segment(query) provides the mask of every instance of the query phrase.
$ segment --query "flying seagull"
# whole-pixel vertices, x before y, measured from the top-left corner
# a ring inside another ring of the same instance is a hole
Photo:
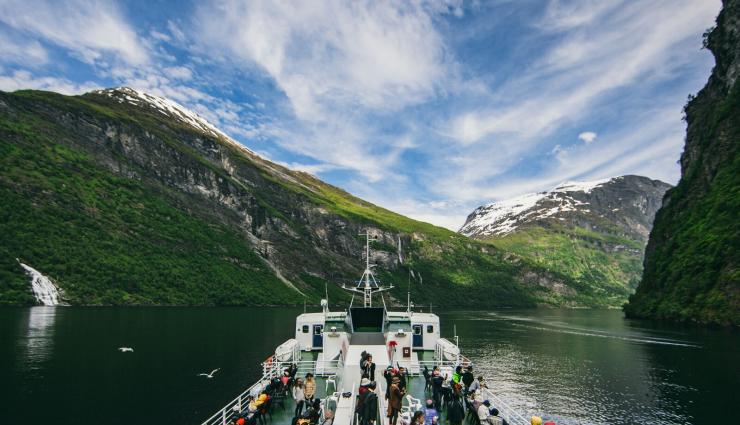
[[[119,347],[118,350],[122,352],[132,352],[134,351],[133,348],[129,347]]]
[[[207,374],[205,373],[201,373],[197,375],[199,376],[204,376],[208,378],[209,379],[213,378],[215,373],[221,369],[218,368],[213,370],[209,373]]]

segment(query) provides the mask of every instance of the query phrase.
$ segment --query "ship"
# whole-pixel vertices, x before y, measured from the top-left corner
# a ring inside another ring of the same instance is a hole
[[[354,293],[348,307],[342,311],[330,311],[328,299],[321,299],[321,312],[305,312],[296,316],[294,337],[280,344],[261,365],[261,378],[203,422],[202,425],[226,425],[233,424],[264,425],[268,423],[278,425],[368,425],[359,416],[357,406],[361,384],[374,378],[378,409],[374,425],[393,425],[387,414],[388,402],[385,396],[388,384],[382,373],[388,369],[406,369],[406,387],[396,425],[410,425],[414,413],[426,409],[426,403],[432,396],[425,377],[436,368],[445,379],[445,390],[449,392],[450,378],[460,365],[465,368],[474,364],[461,353],[457,333],[451,340],[441,337],[440,317],[431,312],[415,311],[409,293],[405,310],[395,311],[388,308],[382,293],[393,288],[382,284],[373,273],[370,252],[372,235],[368,232],[365,236],[365,269],[360,279],[342,288]],[[316,409],[310,421],[306,415],[297,415],[291,391],[280,379],[287,374],[291,383],[297,377],[302,378],[311,374],[316,386]],[[479,391],[477,400],[488,400],[499,412],[499,416],[511,425],[523,425],[531,423],[492,391],[484,386]],[[480,425],[476,409],[466,396],[464,425]],[[369,355],[375,364],[375,374],[364,381],[361,365]],[[439,424],[448,423],[445,419],[445,409],[439,409]]]

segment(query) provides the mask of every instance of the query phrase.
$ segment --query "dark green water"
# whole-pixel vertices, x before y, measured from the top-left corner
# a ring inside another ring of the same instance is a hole
[[[260,371],[258,364],[291,335],[297,309],[197,308],[38,308],[0,310],[0,423],[9,425],[32,423],[76,424],[198,424],[257,378]],[[443,335],[450,337],[455,323],[463,350],[489,378],[489,387],[527,415],[536,413],[555,418],[560,423],[724,423],[735,414],[740,401],[740,335],[736,332],[625,321],[619,311],[559,310],[510,310],[493,312],[442,312]],[[222,368],[213,380],[198,378],[196,373]],[[135,353],[118,353],[119,346],[132,346]]]

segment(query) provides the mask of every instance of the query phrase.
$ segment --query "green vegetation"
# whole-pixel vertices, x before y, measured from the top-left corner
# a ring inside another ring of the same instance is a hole
[[[682,177],[679,183],[668,195],[669,200],[658,213],[647,250],[643,280],[625,310],[629,316],[677,320],[740,326],[740,229],[740,91],[740,85],[736,81],[733,87],[726,87],[728,69],[737,65],[737,46],[740,41],[737,30],[737,20],[740,10],[740,2],[725,2],[725,8],[720,14],[717,27],[710,34],[706,43],[715,55],[717,64],[707,85],[686,107],[688,126],[685,152],[682,158]]]
[[[578,293],[575,297],[580,304],[609,307],[620,307],[634,290],[642,272],[642,258],[643,248],[640,243],[630,239],[609,234],[592,232],[581,228],[569,228],[550,224],[547,228],[536,226],[526,227],[504,236],[491,238],[487,241],[501,250],[515,253],[536,265],[557,273],[571,277],[578,285]]]
[[[19,305],[33,303],[26,278],[15,260],[16,256],[56,281],[72,304],[155,305],[260,305],[317,304],[327,289],[332,304],[348,302],[350,296],[335,284],[358,278],[364,261],[359,257],[365,243],[357,235],[369,227],[384,235],[372,248],[386,254],[386,261],[377,271],[383,280],[394,285],[393,302],[405,302],[411,269],[418,278],[410,280],[416,304],[468,306],[605,305],[590,293],[581,297],[578,289],[587,287],[559,269],[548,270],[528,258],[511,256],[492,246],[426,223],[415,221],[364,201],[304,173],[287,170],[150,110],[96,95],[69,97],[46,92],[24,91],[0,96],[0,188],[3,203],[0,207],[0,303]],[[404,264],[397,264],[397,238],[403,239]],[[297,289],[277,278],[274,267]]]
[[[297,303],[296,292],[278,280],[240,236],[224,226],[203,221],[175,204],[173,195],[135,180],[117,177],[98,167],[88,155],[60,144],[53,139],[60,131],[27,115],[11,121],[3,116],[0,123],[0,220],[3,247],[0,274],[0,304],[27,304],[33,300],[28,289],[28,281],[13,258],[17,257],[61,283],[70,302],[81,304],[194,304],[212,305]]]

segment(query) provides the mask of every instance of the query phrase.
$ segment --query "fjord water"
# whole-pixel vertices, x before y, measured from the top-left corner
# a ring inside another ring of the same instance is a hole
[[[259,363],[293,333],[294,317],[302,310],[283,308],[104,308],[38,307],[0,309],[0,423],[110,424],[198,424],[259,377]],[[624,320],[620,311],[582,310],[500,310],[492,312],[469,311],[439,312],[443,325],[443,336],[451,337],[455,324],[462,349],[475,363],[479,372],[488,377],[488,387],[526,415],[541,414],[556,419],[559,424],[594,423],[721,423],[740,403],[740,336],[737,332]],[[195,376],[220,367],[213,380]],[[133,354],[116,351],[120,346],[134,347]]]

